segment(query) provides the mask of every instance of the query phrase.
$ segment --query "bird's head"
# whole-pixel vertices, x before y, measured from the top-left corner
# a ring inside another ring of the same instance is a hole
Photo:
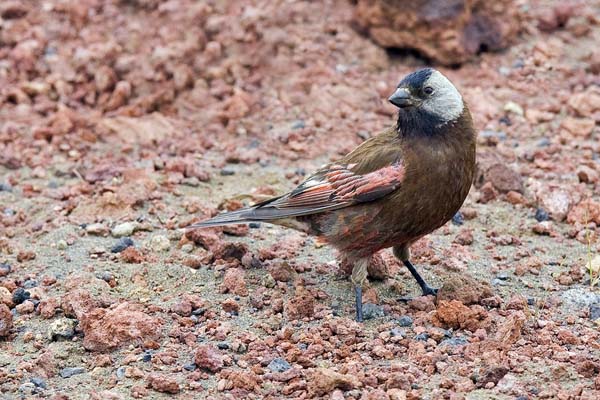
[[[462,115],[465,108],[462,97],[454,85],[440,72],[431,68],[426,68],[414,72],[408,75],[399,83],[395,92],[389,97],[389,101],[399,109],[399,125],[403,122],[403,118],[412,123],[417,123],[421,122],[425,125],[441,126],[458,119]]]

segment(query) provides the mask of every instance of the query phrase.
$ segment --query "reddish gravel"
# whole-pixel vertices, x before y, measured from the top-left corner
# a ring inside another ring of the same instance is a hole
[[[416,297],[416,283],[387,250],[370,263],[364,325],[352,321],[354,305],[347,267],[336,262],[333,251],[301,233],[265,224],[185,231],[181,228],[225,210],[233,210],[289,189],[324,162],[336,158],[393,121],[394,108],[385,101],[401,76],[425,64],[411,52],[386,51],[369,38],[383,42],[367,25],[382,22],[375,14],[364,15],[377,0],[305,2],[154,0],[2,1],[0,15],[0,393],[11,398],[87,399],[176,398],[487,399],[600,399],[600,255],[600,74],[600,3],[578,1],[502,1],[515,19],[503,19],[502,52],[477,54],[471,43],[452,40],[431,48],[431,38],[462,31],[465,18],[440,26],[419,25],[417,43],[443,65],[469,60],[456,69],[442,69],[461,90],[473,114],[479,134],[477,179],[459,216],[411,248],[413,262],[440,291],[438,297]],[[489,40],[487,27],[478,31],[477,44]],[[475,20],[485,13],[503,14],[500,8],[473,13]],[[458,42],[460,61],[448,56]]]

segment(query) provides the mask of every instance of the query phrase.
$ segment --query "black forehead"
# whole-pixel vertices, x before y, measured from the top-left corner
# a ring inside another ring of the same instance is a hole
[[[408,75],[402,80],[398,86],[401,87],[421,88],[424,84],[430,77],[434,70],[430,68],[426,68],[414,72]]]

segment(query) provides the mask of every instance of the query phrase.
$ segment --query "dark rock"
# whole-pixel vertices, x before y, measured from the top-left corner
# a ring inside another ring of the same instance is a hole
[[[416,335],[415,334],[414,340],[421,341],[427,341],[430,337],[428,333],[424,332]]]
[[[368,303],[364,304],[363,305],[363,318],[366,320],[382,317],[385,315],[383,308],[379,305]]]
[[[542,208],[537,208],[535,215],[535,219],[539,222],[541,222],[546,221],[550,219],[550,217],[547,211],[546,211]]]
[[[6,263],[0,263],[0,277],[2,277],[6,276],[10,273],[12,269],[11,265],[10,265]]]
[[[285,359],[279,357],[274,359],[267,366],[271,371],[280,373],[288,370],[292,367],[291,366]]]
[[[261,227],[261,224],[257,222],[252,222],[248,224],[249,228],[253,229],[257,229]]]
[[[47,385],[44,379],[37,377],[32,377],[34,378],[30,378],[30,382],[32,383],[37,387],[42,389],[46,389],[47,387]]]
[[[453,217],[452,219],[452,223],[455,225],[459,226],[464,224],[464,217],[462,213],[461,212],[457,212]]]
[[[229,349],[229,344],[227,343],[222,342],[217,344],[217,347],[222,350],[226,350]]]
[[[462,337],[452,337],[454,338],[449,338],[444,340],[440,342],[440,346],[446,345],[453,346],[460,346],[468,344],[468,340]]]
[[[594,321],[600,319],[600,303],[594,303],[589,306],[590,319]]]
[[[225,176],[230,176],[235,174],[235,171],[233,169],[225,167],[226,168],[221,169],[220,171],[220,175]]]
[[[13,292],[12,296],[12,300],[15,305],[21,304],[22,303],[30,298],[30,293],[22,288],[18,288]]]
[[[125,366],[121,366],[117,368],[116,373],[117,379],[119,379],[119,380],[125,377],[125,372],[126,368]]]
[[[34,280],[30,279],[29,279],[25,281],[22,286],[25,289],[30,289],[38,286],[38,282]]]
[[[82,374],[86,372],[85,368],[81,367],[68,367],[63,369],[59,371],[59,373],[62,378],[69,378],[75,375]]]
[[[116,244],[111,247],[111,252],[114,253],[119,253],[123,251],[127,248],[133,246],[134,246],[134,244],[133,240],[129,237],[123,237],[118,240]]]
[[[183,368],[187,371],[194,371],[198,368],[197,367],[195,363],[187,363],[183,365]]]
[[[10,184],[4,183],[0,183],[0,192],[4,191],[8,192],[12,192],[12,186]]]
[[[146,351],[143,355],[142,357],[142,361],[145,362],[151,362],[152,358],[152,353],[150,351]]]
[[[405,338],[406,336],[406,332],[404,329],[396,327],[393,327],[390,332],[392,336],[396,337]]]
[[[413,319],[409,316],[405,315],[406,316],[401,316],[398,320],[399,325],[402,327],[407,327],[412,326],[413,322]]]

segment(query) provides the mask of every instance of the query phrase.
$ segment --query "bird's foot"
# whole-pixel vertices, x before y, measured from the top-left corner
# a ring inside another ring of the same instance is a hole
[[[426,284],[421,287],[423,296],[430,296],[428,295],[437,296],[439,289],[437,288],[433,288]]]
[[[427,285],[423,285],[425,286],[421,287],[422,292],[422,296],[437,296],[437,294],[439,290],[438,288],[433,288]],[[404,297],[399,297],[398,301],[403,303],[407,303],[415,299],[413,298],[415,297],[406,296]]]
[[[363,322],[363,317],[362,296],[362,288],[359,284],[354,287],[355,291],[355,295],[356,313],[356,321],[359,322]]]

